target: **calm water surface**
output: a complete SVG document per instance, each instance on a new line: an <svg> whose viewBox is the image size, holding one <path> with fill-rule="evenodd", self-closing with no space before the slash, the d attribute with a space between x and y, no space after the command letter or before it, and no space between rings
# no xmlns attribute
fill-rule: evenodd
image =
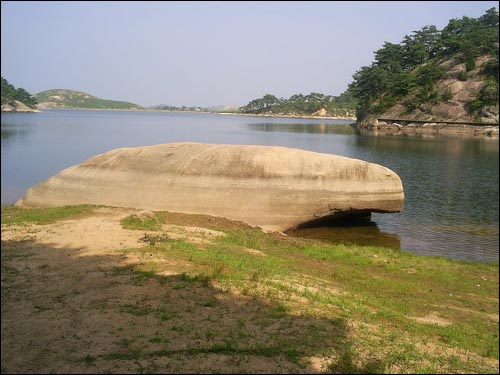
<svg viewBox="0 0 500 375"><path fill-rule="evenodd" d="M404 211L396 214L373 214L371 223L353 226L302 229L289 234L300 236L318 238L333 242L381 245L410 251L417 254L434 255L470 260L499 261L499 139L451 136L427 137L361 135L348 125L350 121L271 118L193 113L46 110L40 113L29 114L1 113L1 204L11 204L21 197L28 188L66 168L97 154L121 147L131 147L181 141L238 144L278 145L352 157L383 165L395 171L402 179L406 197Z"/></svg>

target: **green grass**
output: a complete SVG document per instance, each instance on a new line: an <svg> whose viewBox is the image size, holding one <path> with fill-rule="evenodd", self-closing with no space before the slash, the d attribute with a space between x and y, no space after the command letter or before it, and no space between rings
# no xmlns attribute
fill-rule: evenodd
<svg viewBox="0 0 500 375"><path fill-rule="evenodd" d="M150 217L139 218L137 215L133 214L121 220L121 224L124 229L139 230L144 230L155 231L160 229L165 222L163 218L157 215ZM145 239L149 241L157 239L161 240L161 237L155 238L150 236Z"/></svg>
<svg viewBox="0 0 500 375"><path fill-rule="evenodd" d="M435 257L416 256L403 251L383 248L351 245L331 245L315 241L287 238L252 230L218 228L226 232L227 237L219 237L215 244L202 248L181 240L174 240L148 247L145 251L153 252L154 257L166 257L190 262L194 269L188 279L205 278L218 283L228 290L238 289L244 294L260 298L270 298L277 306L270 312L273 319L293 312L306 314L318 309L328 316L334 310L335 315L378 327L384 327L383 331L371 332L363 340L374 334L385 340L394 335L400 338L411 333L412 340L466 350L481 356L498 359L498 321L486 318L483 314L498 314L498 263L471 263ZM385 360L387 366L400 365L399 355L404 358L403 366L416 367L427 356L415 348L410 340L407 346L392 353ZM451 323L447 326L417 322L414 318L424 317L432 313ZM371 368L360 368L343 358L342 370L369 371L380 368L381 364L373 363ZM258 249L267 256L254 256L243 248ZM390 341L379 346L381 351L391 348L394 343ZM296 296L307 300L307 304L296 304ZM427 366L437 366L426 359ZM476 313L470 313L462 309L472 309Z"/></svg>
<svg viewBox="0 0 500 375"><path fill-rule="evenodd" d="M96 357L89 354L82 359L82 363L83 362L89 366L94 366L97 359L96 358Z"/></svg>
<svg viewBox="0 0 500 375"><path fill-rule="evenodd" d="M63 220L77 217L81 215L88 214L94 210L96 206L84 205L80 205L76 206L68 206L44 208L21 208L14 206L1 206L1 223L9 225L14 224L27 224L31 223L41 225L50 224L59 220Z"/></svg>
<svg viewBox="0 0 500 375"><path fill-rule="evenodd" d="M489 373L497 371L499 352L498 317L499 263L477 263L414 255L408 252L379 247L352 245L334 245L317 241L264 233L256 229L210 227L226 234L201 244L170 238L161 228L165 218L164 213L156 213L153 217L142 219L130 216L122 221L123 228L153 231L144 247L122 250L141 258L140 264L113 267L109 274L137 288L151 286L166 293L164 297L136 300L119 304L119 309L128 319L150 321L158 326L157 334L143 338L123 334L118 340L119 350L98 356L99 360L131 360L201 354L222 354L239 358L247 355L284 358L300 368L306 365L307 358L313 355L332 359L332 363L324 370L333 373L377 373L392 372L415 373ZM239 314L238 304L258 305L258 310ZM214 322L201 330L196 324L196 320ZM173 295L185 296L176 304L171 304L169 298ZM177 336L185 339L186 346L175 346ZM2 220L12 216L12 211L2 209ZM269 332L259 340L255 339L256 332ZM441 326L428 317L437 317L443 321ZM43 307L37 305L34 312L43 314ZM220 326L221 318L228 316L229 320ZM92 357L84 361L91 364L96 360ZM145 343L158 345L149 348Z"/></svg>

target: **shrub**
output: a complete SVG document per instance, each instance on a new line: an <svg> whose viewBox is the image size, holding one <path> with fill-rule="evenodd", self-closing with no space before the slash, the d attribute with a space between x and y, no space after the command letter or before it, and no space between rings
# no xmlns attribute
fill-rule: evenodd
<svg viewBox="0 0 500 375"><path fill-rule="evenodd" d="M449 88L447 88L443 94L441 96L442 100L445 101L451 100L453 95L452 94L451 89Z"/></svg>
<svg viewBox="0 0 500 375"><path fill-rule="evenodd" d="M467 72L465 71L460 71L458 78L458 80L462 81L466 81L467 79Z"/></svg>

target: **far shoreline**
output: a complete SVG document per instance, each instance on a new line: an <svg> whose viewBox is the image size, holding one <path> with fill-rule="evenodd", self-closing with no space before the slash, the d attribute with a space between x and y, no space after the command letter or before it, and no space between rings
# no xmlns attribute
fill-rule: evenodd
<svg viewBox="0 0 500 375"><path fill-rule="evenodd" d="M275 114L248 114L244 113L222 112L215 112L216 114L225 115L247 116L252 117L261 117L282 118L286 118L309 119L319 119L340 120L349 120L356 121L355 117L331 116L323 116L301 115Z"/></svg>
<svg viewBox="0 0 500 375"><path fill-rule="evenodd" d="M222 115L244 116L253 117L287 118L306 119L342 120L356 121L356 117L328 116L297 115L281 114L251 114L231 112L219 112L188 110L173 110L151 109L125 109L91 108L39 108L37 112L42 112L45 110L57 110L80 111L110 111L133 112L156 112L179 113L198 113Z"/></svg>
<svg viewBox="0 0 500 375"><path fill-rule="evenodd" d="M462 125L459 130L452 126L448 129L444 128L440 129L431 126L427 128L417 129L413 128L409 129L405 127L397 128L372 128L364 126L353 117L333 116L292 115L288 114L253 114L230 112L218 112L190 110L173 110L151 109L114 109L92 108L41 108L31 112L18 112L2 111L2 113L40 113L46 110L85 111L108 111L131 112L187 113L206 114L229 116L257 117L272 118L283 118L319 120L337 120L352 121L349 125L353 126L360 131L368 135L380 135L384 134L393 136L398 135L408 136L417 135L435 136L438 135L463 135L498 139L498 124L492 124L489 127L485 124L479 128L472 125ZM432 125L432 120L428 122Z"/></svg>

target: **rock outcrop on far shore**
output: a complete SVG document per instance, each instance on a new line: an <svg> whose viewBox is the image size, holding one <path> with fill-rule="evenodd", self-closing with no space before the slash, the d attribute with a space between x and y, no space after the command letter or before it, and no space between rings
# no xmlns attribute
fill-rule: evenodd
<svg viewBox="0 0 500 375"><path fill-rule="evenodd" d="M284 147L240 145L222 145L195 143L171 143L152 146L116 149L93 157L81 163L66 169L29 189L24 197L17 202L16 206L41 207L81 204L92 204L176 212L213 215L241 221L267 230L280 231L295 228L309 222L333 217L366 214L373 212L397 212L402 209L404 198L402 182L398 175L386 167L360 160Z"/></svg>
<svg viewBox="0 0 500 375"><path fill-rule="evenodd" d="M1 105L1 111L4 112L40 112L39 110L31 108L27 106L23 103L17 100L14 100L12 104L6 104L6 103Z"/></svg>
<svg viewBox="0 0 500 375"><path fill-rule="evenodd" d="M491 55L483 55L474 60L474 69L468 71L466 64L459 56L444 58L439 61L437 65L444 72L442 77L432 87L435 96L434 100L424 100L418 97L418 91L413 91L398 100L398 102L381 113L372 113L361 119L355 124L358 129L392 134L441 133L457 133L484 136L499 136L499 125L498 82L496 86L497 101L493 104L487 105L476 111L471 112L471 106L477 99L487 95L493 95L495 85L483 73L486 66L496 59ZM409 108L409 103L413 103L413 107ZM390 119L394 121L387 121L383 119ZM406 122L403 126L400 121Z"/></svg>

